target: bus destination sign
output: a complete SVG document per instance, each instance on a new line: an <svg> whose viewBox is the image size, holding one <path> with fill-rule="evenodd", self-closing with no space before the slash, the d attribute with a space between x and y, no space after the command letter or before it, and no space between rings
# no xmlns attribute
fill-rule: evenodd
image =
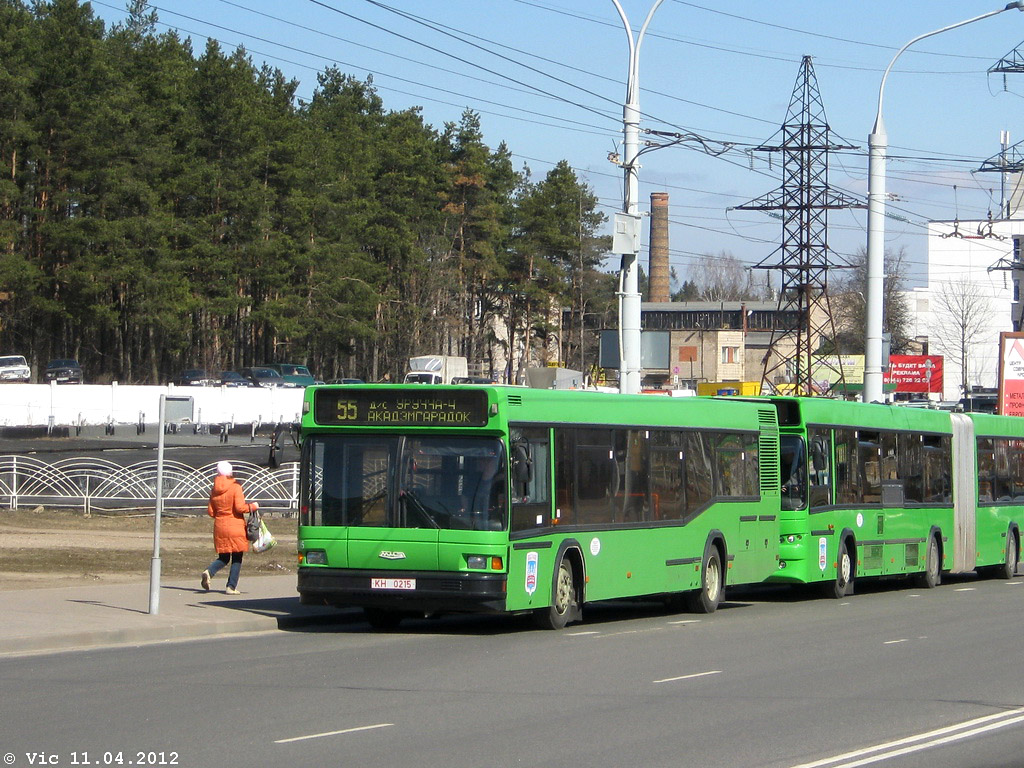
<svg viewBox="0 0 1024 768"><path fill-rule="evenodd" d="M316 423L324 425L377 426L465 426L478 427L487 425L487 396L485 391L469 389L414 392L408 389L396 390L364 390L347 387L343 389L323 389L315 392L314 415Z"/></svg>

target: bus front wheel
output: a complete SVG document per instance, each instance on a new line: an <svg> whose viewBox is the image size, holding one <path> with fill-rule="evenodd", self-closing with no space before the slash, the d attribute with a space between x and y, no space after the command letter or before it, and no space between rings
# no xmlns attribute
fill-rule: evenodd
<svg viewBox="0 0 1024 768"><path fill-rule="evenodd" d="M692 613L713 613L717 608L721 599L723 588L721 561L718 550L715 546L711 546L705 555L702 566L701 588L687 594L687 606Z"/></svg>
<svg viewBox="0 0 1024 768"><path fill-rule="evenodd" d="M837 569L835 578L823 584L824 595L828 598L839 599L853 592L853 580L854 576L853 563L846 541L842 540L839 546L836 563Z"/></svg>
<svg viewBox="0 0 1024 768"><path fill-rule="evenodd" d="M578 612L577 596L572 566L568 559L562 558L556 572L552 592L552 604L546 608L540 609L535 613L536 622L541 628L556 630L564 628L574 617Z"/></svg>

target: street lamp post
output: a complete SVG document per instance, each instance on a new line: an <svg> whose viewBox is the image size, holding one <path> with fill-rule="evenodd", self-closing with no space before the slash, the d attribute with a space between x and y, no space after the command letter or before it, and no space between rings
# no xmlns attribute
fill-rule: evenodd
<svg viewBox="0 0 1024 768"><path fill-rule="evenodd" d="M915 37L899 49L884 72L879 87L877 111L873 129L869 137L868 218L867 247L867 306L863 402L883 402L882 366L883 288L885 218L885 201L887 136L882 115L884 90L887 78L893 66L902 53L918 41L1013 9L1024 11L1024 0L1018 0L998 9Z"/></svg>
<svg viewBox="0 0 1024 768"><path fill-rule="evenodd" d="M623 215L616 218L616 236L613 242L621 256L619 294L620 308L619 331L620 338L619 393L636 393L640 392L641 366L641 298L639 293L638 264L639 241L638 184L639 124L640 116L639 106L638 63L640 46L651 19L663 0L655 0L635 41L627 16L618 0L612 0L624 25L629 43L629 67L626 96L623 112L624 139L623 152L624 186Z"/></svg>

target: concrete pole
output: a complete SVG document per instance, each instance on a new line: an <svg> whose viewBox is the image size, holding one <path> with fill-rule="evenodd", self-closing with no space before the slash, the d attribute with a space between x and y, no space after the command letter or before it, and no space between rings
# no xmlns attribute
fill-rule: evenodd
<svg viewBox="0 0 1024 768"><path fill-rule="evenodd" d="M149 601L149 613L155 615L159 613L159 595L161 576L161 549L160 538L163 503L164 438L166 413L166 395L161 394L159 398L159 409L157 467L154 525L154 544L151 562L150 594Z"/></svg>
<svg viewBox="0 0 1024 768"><path fill-rule="evenodd" d="M653 15L664 0L655 0L635 41L628 19L618 0L612 0L624 25L629 40L629 67L626 96L623 112L624 145L623 150L624 187L623 212L635 222L638 231L639 211L638 205L639 189L638 179L639 131L640 112L639 108L638 61L640 45ZM638 257L639 237L635 237L636 249L621 255L619 295L620 303L620 358L619 393L639 393L641 377L641 298L638 285Z"/></svg>
<svg viewBox="0 0 1024 768"><path fill-rule="evenodd" d="M867 245L867 316L865 345L864 402L884 402L882 374L882 337L884 302L884 259L886 166L887 137L882 114L885 83L892 67L903 52L918 41L1012 9L1024 11L1024 0L1018 0L998 9L915 37L899 49L884 72L880 83L875 123L869 139L868 222Z"/></svg>

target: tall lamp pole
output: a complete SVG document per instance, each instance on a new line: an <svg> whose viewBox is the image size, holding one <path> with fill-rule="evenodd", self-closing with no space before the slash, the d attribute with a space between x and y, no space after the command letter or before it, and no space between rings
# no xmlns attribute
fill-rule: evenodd
<svg viewBox="0 0 1024 768"><path fill-rule="evenodd" d="M1001 8L918 36L906 43L895 55L884 72L880 83L875 123L869 138L868 219L867 246L867 275L865 361L863 402L882 402L884 398L882 376L882 347L885 214L887 137L882 114L884 90L888 75L899 56L917 41L1014 9L1024 11L1024 0L1018 0Z"/></svg>
<svg viewBox="0 0 1024 768"><path fill-rule="evenodd" d="M622 214L616 216L613 247L621 256L619 284L619 393L636 393L640 391L641 369L641 301L638 276L638 258L640 239L640 219L638 207L639 187L638 183L639 127L640 115L639 106L638 63L640 46L651 19L663 0L655 0L635 41L627 16L618 0L612 0L624 25L629 43L629 67L626 96L623 112L624 144L623 148L624 194Z"/></svg>

